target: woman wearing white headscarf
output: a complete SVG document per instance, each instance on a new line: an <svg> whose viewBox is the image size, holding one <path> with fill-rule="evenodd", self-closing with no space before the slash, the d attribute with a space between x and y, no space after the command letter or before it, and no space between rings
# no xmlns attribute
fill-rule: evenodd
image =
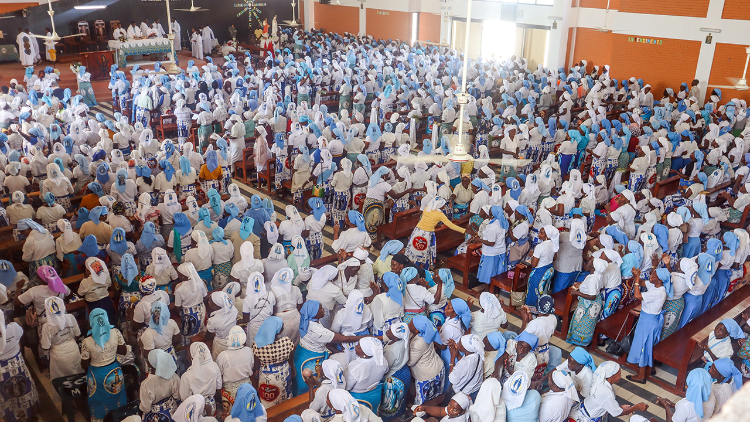
<svg viewBox="0 0 750 422"><path fill-rule="evenodd" d="M469 411L471 422L505 422L506 418L506 408L505 401L501 398L502 390L502 385L496 378L488 378L481 385L474 404L470 406Z"/></svg>
<svg viewBox="0 0 750 422"><path fill-rule="evenodd" d="M340 169L334 173L331 185L333 188L333 203L331 207L332 217L334 223L334 227L338 226L344 229L348 211L350 208L352 179L352 162L347 158L343 158L340 163Z"/></svg>
<svg viewBox="0 0 750 422"><path fill-rule="evenodd" d="M608 267L607 262L598 258L594 258L593 262L594 272L590 274L580 283L576 283L569 291L570 295L579 297L578 304L570 323L567 335L567 341L577 345L586 346L592 341L594 331L596 324L599 320L603 305L603 299L600 292L604 284L604 273Z"/></svg>
<svg viewBox="0 0 750 422"><path fill-rule="evenodd" d="M295 236L301 236L305 228L305 224L298 211L294 205L287 205L285 209L286 216L286 220L281 221L278 228L278 232L281 238L281 242L284 246L287 255L291 255L293 251L292 246L292 241Z"/></svg>
<svg viewBox="0 0 750 422"><path fill-rule="evenodd" d="M204 322L206 311L204 304L204 298L207 294L207 290L204 283L200 278L193 264L188 262L180 265L177 269L178 277L181 282L175 288L175 306L181 307L182 329L182 334L187 337L197 334L204 330Z"/></svg>
<svg viewBox="0 0 750 422"><path fill-rule="evenodd" d="M308 293L306 298L307 302L311 300L318 301L325 310L325 317L321 323L325 326L329 327L334 315L332 314L337 304L342 305L346 305L347 299L340 287L331 282L338 279L339 272L337 268L330 265L325 265L313 274L308 284Z"/></svg>
<svg viewBox="0 0 750 422"><path fill-rule="evenodd" d="M206 407L207 403L203 396L199 394L196 394L189 397L182 402L174 413L173 420L179 420L189 422L216 422L216 418L212 416L204 416L208 409Z"/></svg>
<svg viewBox="0 0 750 422"><path fill-rule="evenodd" d="M340 362L330 358L323 361L319 368L317 375L305 379L305 382L312 388L309 389L310 403L310 409L320 414L321 420L329 420L335 416L334 411L328 405L328 394L331 390L338 389L345 389L346 385L346 381L343 368ZM317 390L311 387L318 386Z"/></svg>
<svg viewBox="0 0 750 422"><path fill-rule="evenodd" d="M553 198L545 198L540 202L538 210L536 212L533 224L530 230L530 237L532 241L532 246L536 246L540 241L539 236L539 232L543 227L553 224L553 217L550 211L552 209L557 205Z"/></svg>
<svg viewBox="0 0 750 422"><path fill-rule="evenodd" d="M560 250L553 264L555 272L550 291L550 295L566 289L575 282L583 267L583 250L586 244L587 238L586 223L583 218L569 218L569 234L564 233L559 238Z"/></svg>
<svg viewBox="0 0 750 422"><path fill-rule="evenodd" d="M148 353L148 365L149 373L146 378L140 384L139 395L140 401L139 408L144 414L145 420L157 420L163 417L171 417L175 412L180 397L179 394L180 376L176 374L177 366L173 357L169 354L160 349L155 349Z"/></svg>
<svg viewBox="0 0 750 422"><path fill-rule="evenodd" d="M292 270L288 268L282 268L274 274L270 284L271 289L275 298L274 315L282 320L283 324L283 330L280 336L287 337L293 342L295 346L299 343L299 329L300 315L299 310L304 302L300 288L292 284L293 274Z"/></svg>
<svg viewBox="0 0 750 422"><path fill-rule="evenodd" d="M566 422L570 411L572 407L579 399L574 382L564 371L554 370L551 375L549 384L550 391L541 396L541 404L539 412L539 422Z"/></svg>
<svg viewBox="0 0 750 422"><path fill-rule="evenodd" d="M347 336L365 335L370 333L370 327L372 323L372 315L370 311L369 306L365 304L364 297L361 291L354 289L349 295L343 309L337 312L331 325L331 330ZM355 350L358 343L341 343L347 362L354 360L357 356Z"/></svg>
<svg viewBox="0 0 750 422"><path fill-rule="evenodd" d="M552 265L559 248L559 233L558 229L551 225L547 225L539 231L539 238L542 242L535 246L531 261L532 271L529 278L525 303L532 310L536 310L539 297L548 293L554 271Z"/></svg>
<svg viewBox="0 0 750 422"><path fill-rule="evenodd" d="M380 405L382 390L382 385L381 381L383 377L388 371L388 364L383 354L383 345L381 341L373 337L366 337L359 340L355 348L355 353L356 359L352 360L348 365L345 374L347 389L359 402L364 402L374 409L378 409Z"/></svg>
<svg viewBox="0 0 750 422"><path fill-rule="evenodd" d="M191 248L186 252L182 258L182 263L192 263L201 279L205 281L207 287L211 287L213 259L213 249L210 245L207 237L205 233L199 230L193 230L191 235L192 243Z"/></svg>
<svg viewBox="0 0 750 422"><path fill-rule="evenodd" d="M475 397L484 379L484 366L485 352L483 340L476 335L472 334L468 334L462 336L458 342L448 344L451 356L449 361L450 367L449 380L452 385L452 391L457 392L462 392L471 397Z"/></svg>
<svg viewBox="0 0 750 422"><path fill-rule="evenodd" d="M66 219L61 219L57 221L57 226L62 234L55 240L56 246L56 255L61 264L62 268L59 275L63 278L75 275L77 272L76 251L83 244L78 234L73 231L71 223Z"/></svg>
<svg viewBox="0 0 750 422"><path fill-rule="evenodd" d="M244 330L240 327L235 325L230 329L227 344L227 349L221 352L216 359L216 363L221 373L222 379L222 399L224 403L224 408L231 407L234 403L238 388L244 383L251 383L250 377L253 375L254 361L252 350L246 346L246 335Z"/></svg>
<svg viewBox="0 0 750 422"><path fill-rule="evenodd" d="M472 312L471 325L471 332L483 339L489 333L497 331L501 328L506 329L508 324L507 317L497 297L487 292L480 293L479 303L480 309L476 311ZM475 305L474 298L469 297L469 305ZM494 354L491 359L494 361Z"/></svg>
<svg viewBox="0 0 750 422"><path fill-rule="evenodd" d="M190 347L190 353L192 360L192 364L182 376L180 382L180 396L184 402L194 395L199 394L204 397L205 404L208 406L205 410L206 415L211 416L216 414L216 408L215 396L222 388L222 378L219 366L213 360L207 345L202 342L193 342ZM176 418L180 411L178 410L175 415Z"/></svg>
<svg viewBox="0 0 750 422"><path fill-rule="evenodd" d="M635 405L629 405L620 406L617 401L613 385L617 383L621 378L620 365L611 361L605 361L597 367L595 372L590 395L580 402L574 405L568 417L578 422L594 422L599 420L603 417L608 414L612 417L624 416L637 411L642 412L646 410L648 406L644 403L639 403Z"/></svg>
<svg viewBox="0 0 750 422"><path fill-rule="evenodd" d="M68 178L63 173L57 163L52 163L47 166L47 178L40 187L42 198L46 192L50 192L55 196L56 200L55 202L61 205L67 212L71 211L71 207L70 198L74 192L73 186Z"/></svg>
<svg viewBox="0 0 750 422"><path fill-rule="evenodd" d="M242 309L243 313L243 320L247 325L247 337L248 341L254 341L255 335L265 319L273 314L273 308L276 302L274 293L267 291L262 274L256 271L250 274L248 280Z"/></svg>
<svg viewBox="0 0 750 422"><path fill-rule="evenodd" d="M382 422L382 419L376 415L376 413L371 410L365 405L361 405L348 391L341 389L333 389L328 394L328 401L331 403L333 412L337 415L331 420L334 422Z"/></svg>
<svg viewBox="0 0 750 422"><path fill-rule="evenodd" d="M75 339L81 334L79 326L74 316L66 313L64 301L58 297L48 297L45 301L47 322L42 327L40 340L42 348L49 350L50 366L50 379L83 373L80 351Z"/></svg>
<svg viewBox="0 0 750 422"><path fill-rule="evenodd" d="M414 410L415 414L422 412L435 417L441 417L440 422L468 422L470 419L470 415L469 410L472 404L472 401L470 397L463 393L458 393L453 395L447 406L443 407L422 405L417 406Z"/></svg>
<svg viewBox="0 0 750 422"><path fill-rule="evenodd" d="M214 334L212 352L212 356L215 360L221 352L227 349L230 331L237 323L237 309L234 305L232 298L226 292L220 291L215 291L211 293L211 300L208 304L208 309L210 316L207 321L206 327L208 332Z"/></svg>
<svg viewBox="0 0 750 422"><path fill-rule="evenodd" d="M506 380L503 386L502 397L506 405L506 422L521 422L538 421L541 402L541 397L538 391L529 388L531 381L527 373L520 371L516 371L511 377Z"/></svg>
<svg viewBox="0 0 750 422"><path fill-rule="evenodd" d="M407 364L409 357L409 329L406 323L399 322L390 326L384 337L385 344L383 353L389 368L388 372L383 376L383 390L379 409L379 413L383 418L390 419L404 410L406 394L411 384L411 372Z"/></svg>
<svg viewBox="0 0 750 422"><path fill-rule="evenodd" d="M0 408L3 412L3 419L12 422L24 421L33 418L39 406L39 402L36 384L31 378L31 374L27 366L22 352L21 343L24 336L24 330L15 322L6 323L4 312L0 312L0 379L4 384L13 379L21 381L20 386L16 391L8 392L4 391L0 392Z"/></svg>

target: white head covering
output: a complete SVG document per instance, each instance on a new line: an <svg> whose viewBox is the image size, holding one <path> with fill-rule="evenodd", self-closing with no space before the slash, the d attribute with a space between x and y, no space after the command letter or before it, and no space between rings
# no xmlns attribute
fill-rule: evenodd
<svg viewBox="0 0 750 422"><path fill-rule="evenodd" d="M291 222L296 224L298 223L302 223L303 221L297 209L294 205L287 205L285 209L286 216Z"/></svg>
<svg viewBox="0 0 750 422"><path fill-rule="evenodd" d="M359 403L351 395L348 391L341 389L334 389L328 392L328 399L334 409L343 412L343 418L345 422L362 422L362 417Z"/></svg>
<svg viewBox="0 0 750 422"><path fill-rule="evenodd" d="M611 377L620 371L620 366L618 363L611 361L606 361L599 365L594 373L592 385L591 390L592 394L595 394L598 388L606 383L608 386L607 378Z"/></svg>
<svg viewBox="0 0 750 422"><path fill-rule="evenodd" d="M190 195L186 200L186 204L188 209L184 212L189 219L193 221L199 221L199 214L200 208L197 203L197 201L194 196Z"/></svg>
<svg viewBox="0 0 750 422"><path fill-rule="evenodd" d="M481 306L484 313L487 318L492 319L498 318L501 314L502 310L501 304L496 296L488 292L483 292L480 296L479 301Z"/></svg>
<svg viewBox="0 0 750 422"><path fill-rule="evenodd" d="M62 238L63 250L64 253L69 253L76 250L81 246L82 242L79 235L73 232L71 223L66 219L59 219L57 222L57 226L62 233L60 237Z"/></svg>
<svg viewBox="0 0 750 422"><path fill-rule="evenodd" d="M309 291L313 291L321 289L328 282L334 279L338 274L338 269L330 265L325 265L313 274L310 280L309 285Z"/></svg>
<svg viewBox="0 0 750 422"><path fill-rule="evenodd" d="M162 272L164 270L169 266L171 266L171 262L169 257L166 251L163 248L157 247L151 251L152 263L157 274Z"/></svg>
<svg viewBox="0 0 750 422"><path fill-rule="evenodd" d="M363 321L364 321L365 306L363 293L359 290L354 289L349 295L343 310L345 312L344 316L345 316L342 326L342 332L346 331L352 335L357 332L361 331Z"/></svg>
<svg viewBox="0 0 750 422"><path fill-rule="evenodd" d="M66 309L64 301L56 296L45 298L45 306L47 318L47 322L58 331L64 329L68 325L66 315Z"/></svg>
<svg viewBox="0 0 750 422"><path fill-rule="evenodd" d="M243 242L240 248L241 262L243 268L247 270L255 266L254 249L254 245L250 242Z"/></svg>
<svg viewBox="0 0 750 422"><path fill-rule="evenodd" d="M554 252L557 252L559 249L559 230L551 225L547 225L543 227L543 228L548 238L552 243L554 247Z"/></svg>
<svg viewBox="0 0 750 422"><path fill-rule="evenodd" d="M178 266L177 270L182 274L190 278L190 280L185 285L190 288L190 292L200 291L204 297L207 293L207 289L204 283L198 274L192 262L185 262Z"/></svg>
<svg viewBox="0 0 750 422"><path fill-rule="evenodd" d="M507 410L512 410L521 406L525 398L527 390L530 385L530 379L526 372L520 371L516 371L504 384L502 393L502 397L505 402Z"/></svg>
<svg viewBox="0 0 750 422"><path fill-rule="evenodd" d="M196 241L197 245L198 254L200 258L205 259L209 254L212 250L206 235L203 231L199 230L194 230L191 235L192 239Z"/></svg>
<svg viewBox="0 0 750 422"><path fill-rule="evenodd" d="M484 352L485 354L484 344L481 338L474 334L468 334L461 337L460 341L462 346L470 353L476 353L479 357L481 361L484 361Z"/></svg>
<svg viewBox="0 0 750 422"><path fill-rule="evenodd" d="M194 394L183 401L174 413L173 420L184 422L199 422L203 417L205 405L205 397L200 394ZM201 343L205 348L205 344ZM194 345L199 343L194 343ZM191 349L192 352L192 345Z"/></svg>
<svg viewBox="0 0 750 422"><path fill-rule="evenodd" d="M218 368L212 358L210 350L204 342L194 342L190 347L190 352L192 359L191 371L200 382L205 383L211 380ZM204 400L203 396L199 396L202 403Z"/></svg>
<svg viewBox="0 0 750 422"><path fill-rule="evenodd" d="M266 232L267 239L270 244L274 244L277 242L279 235L278 230L276 226L273 222L269 220L264 223L264 228Z"/></svg>
<svg viewBox="0 0 750 422"><path fill-rule="evenodd" d="M138 207L136 213L139 220L144 221L147 214L150 210L152 206L151 203L151 197L149 193L144 192L139 196L138 201ZM166 194L164 198L165 206L168 199ZM172 189L172 193L174 196L174 192Z"/></svg>
<svg viewBox="0 0 750 422"><path fill-rule="evenodd" d="M100 284L104 284L110 275L106 265L101 259L94 257L90 257L86 259L85 264L89 270L91 275L92 280L96 283Z"/></svg>
<svg viewBox="0 0 750 422"><path fill-rule="evenodd" d="M579 218L574 218L570 220L570 227L569 240L572 245L577 249L583 249L585 245L587 240L586 229L586 225L583 219Z"/></svg>
<svg viewBox="0 0 750 422"><path fill-rule="evenodd" d="M480 388L475 401L471 408L472 413L477 414L481 422L488 421L494 421L496 416L496 407L501 406L502 384L496 378L490 377L483 382Z"/></svg>
<svg viewBox="0 0 750 422"><path fill-rule="evenodd" d="M334 359L327 359L321 363L323 373L325 376L331 383L334 389L346 389L346 381L343 370L342 364L338 361Z"/></svg>
<svg viewBox="0 0 750 422"><path fill-rule="evenodd" d="M373 337L366 337L359 340L359 344L361 348L365 354L373 359L377 365L382 366L386 365L383 353L383 345L381 341Z"/></svg>
<svg viewBox="0 0 750 422"><path fill-rule="evenodd" d="M563 371L559 370L555 370L552 375L552 381L560 388L564 389L565 395L569 398L575 401L579 401L579 399L574 382L569 375Z"/></svg>
<svg viewBox="0 0 750 422"><path fill-rule="evenodd" d="M246 293L246 298L253 306L258 303L261 299L266 298L268 294L266 288L263 275L259 272L255 271L248 276L248 281Z"/></svg>

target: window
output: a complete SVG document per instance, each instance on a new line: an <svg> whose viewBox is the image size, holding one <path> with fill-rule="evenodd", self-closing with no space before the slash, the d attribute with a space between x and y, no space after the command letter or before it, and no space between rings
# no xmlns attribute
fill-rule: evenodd
<svg viewBox="0 0 750 422"><path fill-rule="evenodd" d="M510 57L514 52L516 42L516 26L514 22L510 22L495 20L484 20L482 27L482 36L481 55L486 58L493 57L491 56L506 58Z"/></svg>

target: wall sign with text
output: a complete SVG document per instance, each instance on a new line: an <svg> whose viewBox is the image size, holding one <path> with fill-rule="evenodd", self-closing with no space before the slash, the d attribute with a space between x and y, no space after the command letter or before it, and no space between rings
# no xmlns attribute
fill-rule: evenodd
<svg viewBox="0 0 750 422"><path fill-rule="evenodd" d="M663 44L663 40L647 38L633 37L629 37L627 42L633 42L649 44L661 45Z"/></svg>

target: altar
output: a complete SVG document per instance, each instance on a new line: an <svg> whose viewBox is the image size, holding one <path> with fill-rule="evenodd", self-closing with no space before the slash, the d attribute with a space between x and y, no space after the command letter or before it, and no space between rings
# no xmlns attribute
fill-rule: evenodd
<svg viewBox="0 0 750 422"><path fill-rule="evenodd" d="M117 64L122 68L127 67L127 56L158 54L171 54L171 44L169 38L151 38L147 39L131 40L122 42L118 40L108 40L109 49L117 51L116 58Z"/></svg>

